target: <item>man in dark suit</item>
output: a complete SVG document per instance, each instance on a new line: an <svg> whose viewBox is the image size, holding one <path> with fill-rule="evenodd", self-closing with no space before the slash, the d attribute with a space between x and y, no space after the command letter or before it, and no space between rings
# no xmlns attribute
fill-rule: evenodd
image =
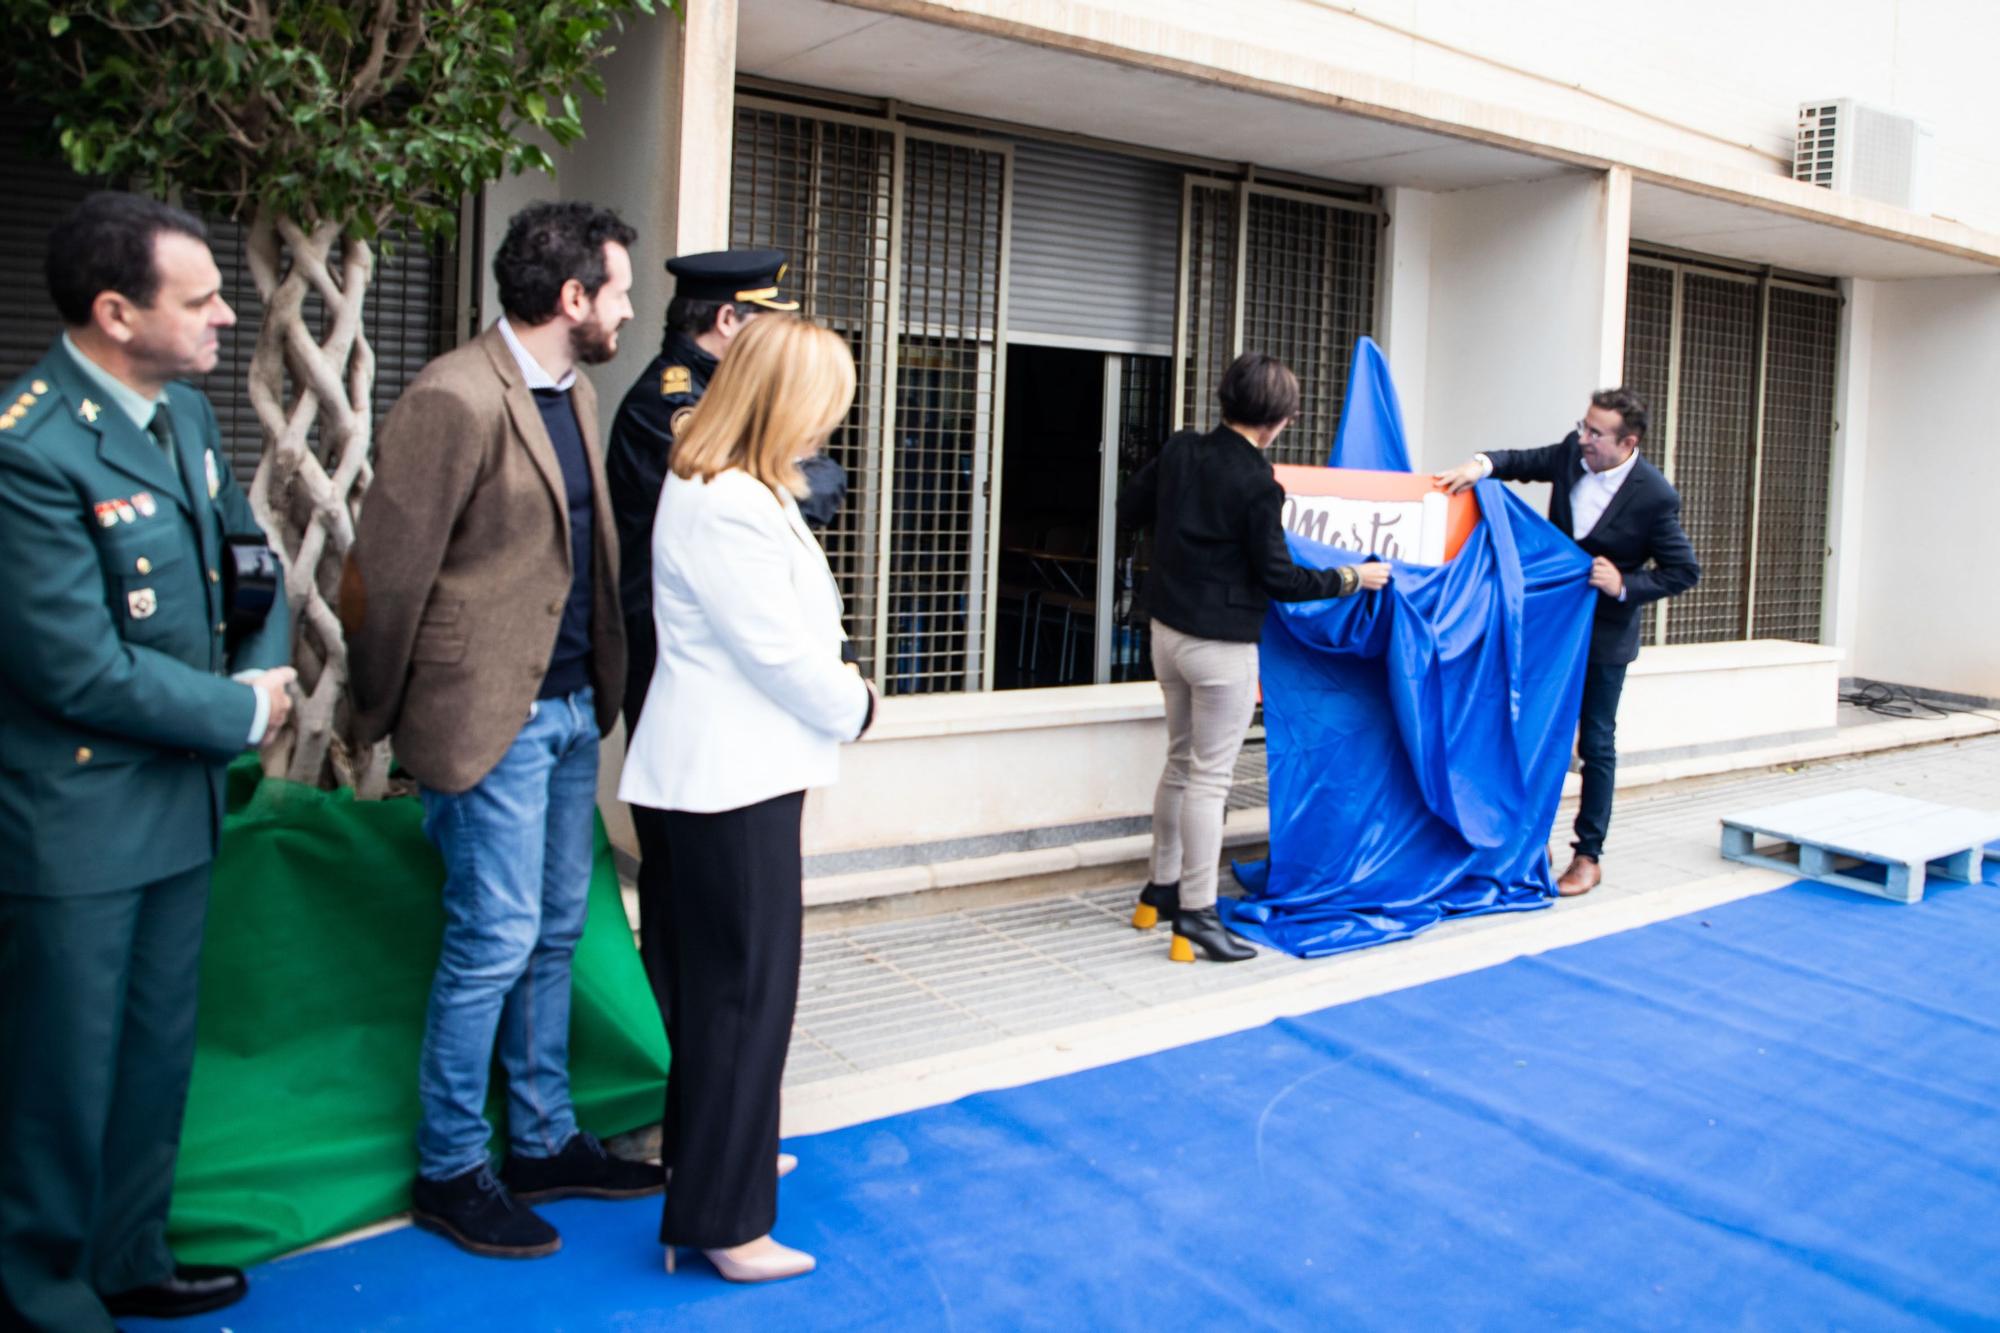
<svg viewBox="0 0 2000 1333"><path fill-rule="evenodd" d="M1484 453L1437 478L1454 494L1484 478L1552 484L1548 519L1593 557L1589 583L1599 593L1584 683L1577 748L1582 764L1582 790L1571 863L1557 881L1562 896L1585 894L1601 881L1600 861L1613 807L1616 713L1629 664L1639 654L1640 608L1693 587L1700 577L1699 561L1679 521L1680 495L1662 473L1639 452L1647 429L1647 411L1637 395L1623 387L1593 393L1585 417L1561 443L1540 449Z"/></svg>
<svg viewBox="0 0 2000 1333"><path fill-rule="evenodd" d="M8 387L0 422L0 872L0 1327L111 1331L113 1315L182 1316L218 1309L242 1297L247 1283L236 1269L176 1265L165 1241L170 1192L193 1056L199 956L229 760L275 731L289 712L288 617L283 600L232 650L223 574L228 538L263 536L226 462L210 403L182 378L214 369L220 332L235 322L199 220L148 198L92 194L50 235L48 288L67 330L27 375Z"/></svg>

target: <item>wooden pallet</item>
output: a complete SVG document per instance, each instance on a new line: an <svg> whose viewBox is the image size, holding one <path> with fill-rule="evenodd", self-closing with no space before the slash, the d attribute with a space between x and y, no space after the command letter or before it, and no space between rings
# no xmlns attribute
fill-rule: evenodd
<svg viewBox="0 0 2000 1333"><path fill-rule="evenodd" d="M1961 882L1979 882L1985 845L2000 839L2000 813L1950 807L1877 791L1861 789L1813 797L1722 818L1721 853L1726 859L1787 872L1827 884L1908 903L1920 902L1928 875Z"/></svg>

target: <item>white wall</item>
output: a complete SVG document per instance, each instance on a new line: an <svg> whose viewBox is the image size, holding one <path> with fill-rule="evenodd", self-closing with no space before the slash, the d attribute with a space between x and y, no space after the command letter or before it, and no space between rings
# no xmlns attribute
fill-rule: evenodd
<svg viewBox="0 0 2000 1333"><path fill-rule="evenodd" d="M1377 340L1387 357L1403 416L1406 442L1413 465L1421 466L1426 435L1427 375L1430 336L1431 273L1436 195L1417 190L1397 187L1383 192L1388 221L1383 233Z"/></svg>
<svg viewBox="0 0 2000 1333"><path fill-rule="evenodd" d="M1933 211L1984 230L2000 230L2000 140L1989 132L1990 61L2000 42L2000 5L1988 0L1827 0L1811 6L1736 0L1529 0L1241 0L1088 0L1087 8L1106 17L1088 26L1116 41L1138 24L1155 24L1289 56L1306 52L1343 69L1525 113L1587 125L1620 137L1747 169L1788 176L1799 103L1850 95L1924 118L1937 131ZM954 0L951 8L1004 8L1014 16L1085 7L1084 0L1001 4L999 0Z"/></svg>
<svg viewBox="0 0 2000 1333"><path fill-rule="evenodd" d="M1622 265L1627 239L1607 236L1606 181L1602 175L1576 174L1543 181L1434 196L1423 446L1415 466L1438 471L1485 449L1531 447L1559 441L1582 412L1589 393L1600 386L1608 330L1622 329L1622 292L1606 292L1611 255ZM1619 309L1610 315L1606 298L1615 295Z"/></svg>
<svg viewBox="0 0 2000 1333"><path fill-rule="evenodd" d="M1823 642L1841 650L1843 675L1857 675L1854 659L1860 628L1867 510L1869 429L1872 415L1873 358L1877 281L1849 280L1843 283L1832 464L1829 475L1828 544L1831 549L1823 607Z"/></svg>
<svg viewBox="0 0 2000 1333"><path fill-rule="evenodd" d="M1852 670L1862 677L1986 698L2000 698L2000 506L2000 448L1995 445L1992 386L2000 383L2000 276L1876 284L1866 471L1867 504L1861 519L1859 614Z"/></svg>

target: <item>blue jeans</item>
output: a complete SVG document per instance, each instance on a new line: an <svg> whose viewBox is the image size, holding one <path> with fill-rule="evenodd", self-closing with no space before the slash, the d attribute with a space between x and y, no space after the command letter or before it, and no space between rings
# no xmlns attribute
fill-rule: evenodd
<svg viewBox="0 0 2000 1333"><path fill-rule="evenodd" d="M577 1130L567 1079L572 955L583 930L591 871L599 741L591 689L567 697L541 700L501 761L473 789L457 794L421 789L425 832L444 858L445 931L430 998L420 1064L419 1172L426 1179L444 1180L486 1162L490 1129L483 1116L495 1043L508 1082L508 1126L511 1151L536 1158L554 1155Z"/></svg>
<svg viewBox="0 0 2000 1333"><path fill-rule="evenodd" d="M1612 814L1616 766L1616 716L1627 672L1627 664L1591 664L1586 667L1576 749L1582 764L1580 805L1574 829L1573 851L1600 861Z"/></svg>

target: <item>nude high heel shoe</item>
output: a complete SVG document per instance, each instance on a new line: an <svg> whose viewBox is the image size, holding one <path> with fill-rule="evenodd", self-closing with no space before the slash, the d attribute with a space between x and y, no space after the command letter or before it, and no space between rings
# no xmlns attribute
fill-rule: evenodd
<svg viewBox="0 0 2000 1333"><path fill-rule="evenodd" d="M786 1279L811 1273L817 1267L814 1255L782 1245L768 1235L739 1246L701 1251L725 1280L738 1283L756 1283ZM668 1245L665 1251L665 1268L670 1275L676 1272L677 1247Z"/></svg>

